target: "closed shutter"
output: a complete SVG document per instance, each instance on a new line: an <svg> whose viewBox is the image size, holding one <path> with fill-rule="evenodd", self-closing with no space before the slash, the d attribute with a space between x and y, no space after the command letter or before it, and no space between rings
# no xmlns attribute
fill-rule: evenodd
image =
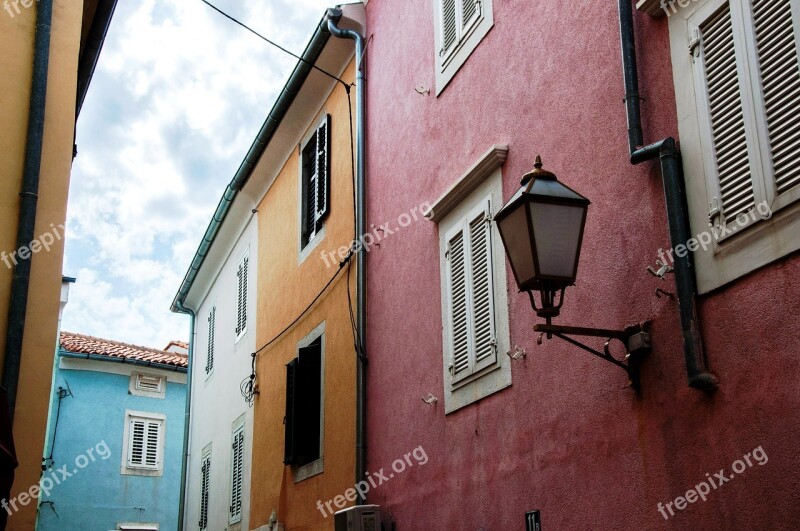
<svg viewBox="0 0 800 531"><path fill-rule="evenodd" d="M462 14L461 18L462 22L462 34L467 32L470 28L477 20L480 14L480 5L479 0L461 0L462 4Z"/></svg>
<svg viewBox="0 0 800 531"><path fill-rule="evenodd" d="M163 381L162 377L138 374L136 376L136 389L138 390L156 393L160 393L162 389Z"/></svg>
<svg viewBox="0 0 800 531"><path fill-rule="evenodd" d="M472 299L472 315L474 331L474 340L475 358L474 371L479 371L486 367L493 365L496 361L496 353L493 290L493 280L491 246L491 218L488 210L483 210L469 222L471 269Z"/></svg>
<svg viewBox="0 0 800 531"><path fill-rule="evenodd" d="M208 317L208 340L207 361L205 369L206 374L209 374L213 370L214 362L215 334L216 306L213 306Z"/></svg>
<svg viewBox="0 0 800 531"><path fill-rule="evenodd" d="M247 323L247 309L246 305L247 299L247 288L248 266L249 258L246 254L242 259L239 265L237 274L238 278L237 314L237 321L236 334L238 336L245 332Z"/></svg>
<svg viewBox="0 0 800 531"><path fill-rule="evenodd" d="M737 66L737 58L730 4L726 2L723 7L701 25L703 61L716 166L716 171L720 189L719 206L725 223L730 223L738 216L754 207L754 188L744 118L741 89Z"/></svg>
<svg viewBox="0 0 800 531"><path fill-rule="evenodd" d="M496 329L494 311L494 297L490 206L487 200L471 213L449 238L447 252L447 292L449 296L451 366L452 384L456 383L496 363Z"/></svg>
<svg viewBox="0 0 800 531"><path fill-rule="evenodd" d="M201 489L200 512L199 526L202 531L208 528L209 498L210 482L211 454L209 453L202 458Z"/></svg>
<svg viewBox="0 0 800 531"><path fill-rule="evenodd" d="M242 509L243 468L244 442L244 427L242 426L235 431L233 435L232 448L231 500L230 511L232 522L238 521L241 517Z"/></svg>
<svg viewBox="0 0 800 531"><path fill-rule="evenodd" d="M800 184L800 90L800 69L798 65L798 51L794 20L798 14L792 12L792 0L753 0L752 4L756 44L764 102L775 183L778 195Z"/></svg>
<svg viewBox="0 0 800 531"><path fill-rule="evenodd" d="M129 422L129 434L128 467L139 468L158 469L160 466L160 446L163 426L162 421L137 418L131 418Z"/></svg>
<svg viewBox="0 0 800 531"><path fill-rule="evenodd" d="M460 229L456 236L450 239L448 253L450 306L451 310L452 366L451 372L454 382L470 374L469 361L470 357L469 346L469 319L467 295L467 278L465 248L463 229Z"/></svg>

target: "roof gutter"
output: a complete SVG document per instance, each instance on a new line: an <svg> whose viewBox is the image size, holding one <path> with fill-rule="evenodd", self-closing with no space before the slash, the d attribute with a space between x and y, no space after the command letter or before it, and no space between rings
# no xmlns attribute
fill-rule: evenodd
<svg viewBox="0 0 800 531"><path fill-rule="evenodd" d="M89 88L114 12L117 4L117 0L101 0L98 4L83 51L79 60L76 111L76 119L80 112Z"/></svg>
<svg viewBox="0 0 800 531"><path fill-rule="evenodd" d="M131 365L142 366L158 369L181 373L187 372L187 368L179 366L155 362L132 359L124 357L112 357L103 355L82 353L75 353L61 349L58 356L68 358L118 363Z"/></svg>
<svg viewBox="0 0 800 531"><path fill-rule="evenodd" d="M328 20L338 21L341 16L340 12L333 16L326 15L320 22L290 77L277 99L235 175L225 190L194 257L172 304L171 310L176 313L188 313L182 307L212 245L236 197L252 174L259 159L264 152L309 75L330 37L327 27Z"/></svg>

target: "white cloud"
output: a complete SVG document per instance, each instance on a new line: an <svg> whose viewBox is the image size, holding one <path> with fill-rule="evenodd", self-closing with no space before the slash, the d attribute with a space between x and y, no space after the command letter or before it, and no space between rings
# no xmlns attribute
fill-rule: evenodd
<svg viewBox="0 0 800 531"><path fill-rule="evenodd" d="M169 307L220 196L242 159L296 61L214 12L200 1L171 0L119 3L78 126L79 155L74 164L68 216L68 235L65 274L78 277L65 312L65 330L163 348L170 339L188 339L188 319L169 313ZM259 0L243 4L220 0L215 4L294 52L300 53L329 3L321 0L306 0L290 2Z"/></svg>

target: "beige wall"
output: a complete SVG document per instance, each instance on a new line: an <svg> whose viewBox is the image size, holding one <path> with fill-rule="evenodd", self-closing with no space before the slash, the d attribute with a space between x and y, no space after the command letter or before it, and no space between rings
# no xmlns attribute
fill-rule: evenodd
<svg viewBox="0 0 800 531"><path fill-rule="evenodd" d="M57 242L50 252L41 251L33 256L29 299L14 428L17 452L20 463L12 493L12 497L37 483L39 478L48 408L53 357L55 350L63 256L63 240ZM51 230L51 223L57 226L65 221L73 142L78 56L83 4L80 0L54 0L44 145L42 159L35 238ZM24 8L12 18L5 10L0 10L0 97L0 151L3 155L0 169L0 250L9 253L15 249L19 198L25 150L35 28L36 2L31 8ZM0 261L0 362L4 356L12 272ZM31 503L9 518L8 530L33 530L36 505Z"/></svg>

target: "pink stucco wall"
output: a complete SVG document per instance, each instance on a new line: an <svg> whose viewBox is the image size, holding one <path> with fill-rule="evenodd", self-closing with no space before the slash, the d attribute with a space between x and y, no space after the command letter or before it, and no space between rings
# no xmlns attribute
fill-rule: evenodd
<svg viewBox="0 0 800 531"><path fill-rule="evenodd" d="M790 529L800 522L800 300L800 260L789 256L699 301L709 365L722 381L719 392L710 397L687 387L676 302L654 297L656 287L673 290L673 279L662 282L644 271L669 244L660 174L655 162L632 168L628 159L616 2L494 1L495 25L440 97L434 96L434 44L431 0L400 1L372 0L368 5L368 53L369 223L389 221L423 201L434 201L495 142L511 147L503 170L505 199L510 196L538 153L561 180L592 199L577 286L569 289L559 324L615 328L652 318L655 349L643 365L641 397L626 389L624 372L556 339L537 347L528 298L509 285L511 344L526 347L528 358L512 364L513 386L445 417L443 408L442 341L437 225L423 219L382 242L368 256L369 281L368 470L388 469L392 461L422 444L430 461L411 468L370 492L369 501L381 505L400 530L478 529L493 530L523 529L524 511L541 508L544 530L612 529ZM645 141L652 142L677 132L666 22L636 13ZM656 509L717 472L760 445L769 457L667 521ZM434 408L419 400L430 392L441 399ZM416 93L418 86L431 88L430 96Z"/></svg>

